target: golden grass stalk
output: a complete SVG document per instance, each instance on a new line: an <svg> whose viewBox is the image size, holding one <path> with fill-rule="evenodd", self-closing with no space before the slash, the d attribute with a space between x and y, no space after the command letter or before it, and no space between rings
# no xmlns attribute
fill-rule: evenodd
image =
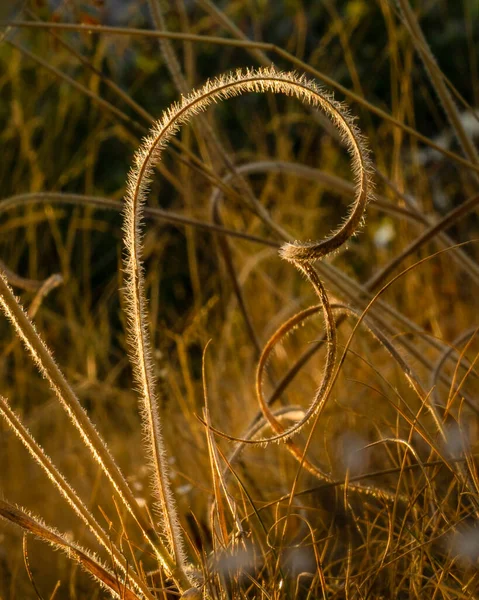
<svg viewBox="0 0 479 600"><path fill-rule="evenodd" d="M140 396L142 417L153 480L153 488L169 552L178 568L184 571L187 567L176 508L170 489L165 449L162 437L158 405L157 381L152 360L152 349L148 327L147 306L142 259L142 223L145 203L154 167L161 159L162 152L175 133L195 115L204 111L210 104L247 92L271 92L294 96L304 103L323 111L338 129L350 152L357 189L356 196L348 217L342 226L324 241L314 244L286 244L281 250L282 257L293 263L310 278L322 302L330 341L323 388L318 393L322 396L333 370L336 352L333 321L324 287L309 263L337 249L353 235L361 222L370 193L369 162L363 140L344 107L314 83L292 73L282 73L273 68L239 71L210 81L166 110L145 139L137 152L129 175L125 203L125 221L124 225L126 254L124 266L126 275L125 292L125 303L128 321L128 334L134 377ZM275 439L289 436L293 431L280 431ZM319 400L308 413L308 417L314 413ZM299 429L306 421L294 427L294 431Z"/></svg>
<svg viewBox="0 0 479 600"><path fill-rule="evenodd" d="M11 322L17 334L24 343L41 374L45 377L80 434L85 444L119 495L124 505L139 525L144 536L150 543L168 574L173 575L175 571L175 567L157 535L151 529L140 509L124 477L109 451L104 441L98 433L68 382L54 360L51 352L36 331L33 324L24 311L9 286L4 275L0 273L0 306L4 313ZM188 582L179 574L183 587L189 587Z"/></svg>
<svg viewBox="0 0 479 600"><path fill-rule="evenodd" d="M236 526L236 535L240 535L245 534L239 518L235 500L228 491L218 451L212 430L209 410L205 359L209 341L203 350L202 369L202 378L204 398L204 404L203 415L206 426L207 443L213 481L214 499L211 510L211 520L212 532L215 532L215 524L214 514L217 514L219 526L219 535L213 537L213 542L216 543L216 537L218 537L223 548L227 546L229 537L227 531L225 508L223 501L223 495L227 506Z"/></svg>
<svg viewBox="0 0 479 600"><path fill-rule="evenodd" d="M68 483L52 462L50 458L38 444L16 414L10 407L8 401L0 396L0 413L27 449L32 457L44 471L55 487L96 538L99 543L111 556L121 571L125 581L130 581L139 592L141 597L152 600L153 596L151 595L145 582L132 570L125 557L121 553L108 535L98 523L72 487Z"/></svg>
<svg viewBox="0 0 479 600"><path fill-rule="evenodd" d="M93 207L97 209L120 212L124 209L122 204L114 199L96 196L58 192L32 192L34 193L19 194L0 200L0 215L21 206L27 206L39 203L63 204L77 206L81 205ZM274 241L222 226L183 215L172 211L154 207L145 207L144 214L149 219L180 225L194 227L199 229L223 234L240 239L275 248L279 248L280 244Z"/></svg>
<svg viewBox="0 0 479 600"><path fill-rule="evenodd" d="M408 0L396 0L404 23L410 33L414 43L437 94L446 115L459 143L470 162L477 165L479 162L479 157L473 141L468 134L461 121L457 108L445 82L444 77L428 44L413 10L412 9Z"/></svg>
<svg viewBox="0 0 479 600"><path fill-rule="evenodd" d="M207 43L224 46L240 47L250 50L257 49L275 53L280 58L287 61L295 67L303 70L365 108L385 121L405 132L412 137L422 142L453 161L475 172L479 172L479 165L466 159L459 155L438 145L426 136L392 116L383 110L316 69L306 62L296 57L286 50L271 43L254 41L249 39L235 39L186 33L156 31L131 28L87 25L72 23L39 22L15 20L7 22L0 22L0 26L5 25L11 28L22 28L93 32L149 38L161 38L186 41ZM64 74L50 68L49 64L27 50L8 40L9 43L40 64L45 68L53 72L90 97L104 108L114 113L119 111L99 96L94 97L88 90ZM128 120L123 113L122 120ZM265 62L260 58L259 63Z"/></svg>
<svg viewBox="0 0 479 600"><path fill-rule="evenodd" d="M282 238L288 238L287 233L275 222L271 218L268 212L254 195L247 181L238 170L221 143L213 129L203 115L199 114L197 120L199 136L199 141L205 141L213 158L227 169L241 191L240 200L249 208L273 231ZM167 67L178 92L182 95L188 95L188 85L170 40L160 36L159 43ZM148 0L151 15L158 30L166 31L166 21L164 17L162 0Z"/></svg>
<svg viewBox="0 0 479 600"><path fill-rule="evenodd" d="M99 559L86 550L69 541L54 529L46 525L38 518L34 517L25 511L0 499L0 516L13 523L42 540L48 542L53 548L63 550L68 557L73 559L87 572L92 576L114 597L123 600L140 600L138 596L127 587L125 583L119 580L117 575L100 563Z"/></svg>
<svg viewBox="0 0 479 600"><path fill-rule="evenodd" d="M53 274L44 281L39 288L34 297L28 308L27 313L30 318L34 319L45 297L50 294L51 291L63 283L63 279L62 275L58 274Z"/></svg>
<svg viewBox="0 0 479 600"><path fill-rule="evenodd" d="M477 326L475 324L474 326L461 333L457 338L452 341L450 347L446 348L438 358L436 363L430 374L429 387L433 389L432 396L433 400L437 405L439 403L438 392L438 384L442 367L449 356L454 352L458 352L457 347L466 341L472 341L477 335L479 331ZM472 374L477 378L477 375L473 370ZM452 388L452 381L451 386Z"/></svg>
<svg viewBox="0 0 479 600"><path fill-rule="evenodd" d="M135 165L130 173L126 199L125 226L127 257L125 264L128 314L131 326L130 338L135 375L144 403L144 415L150 434L149 444L152 449L157 489L161 489L159 500L163 510L172 511L171 496L162 474L164 469L164 454L156 405L156 384L150 357L151 351L146 322L146 300L144 294L143 269L141 263L141 224L144 204L153 167L160 160L162 151L171 137L178 131L179 127L197 113L205 110L211 103L249 91L256 92L272 92L295 96L306 104L322 110L338 129L350 153L357 192L350 213L343 225L321 242L304 244L296 243L284 245L280 252L282 257L298 266L312 281L324 306L330 340L328 357L325 374L331 373L335 355L334 328L327 310L327 297L319 279L311 267L307 264L336 250L354 234L361 223L371 190L369 161L364 142L345 108L315 84L292 73L281 73L272 68L241 72L216 79L170 108L145 139L135 157ZM181 555L180 545L175 549L176 520L173 516L166 527L173 552L177 557ZM308 418L313 414L319 402L316 397L313 408L308 413ZM275 439L289 436L288 432L281 432ZM295 426L294 431L298 430L306 421Z"/></svg>
<svg viewBox="0 0 479 600"><path fill-rule="evenodd" d="M28 291L37 292L45 285L46 281L42 281L34 280L22 277L7 267L7 266L4 262L0 260L0 270L4 273L7 278L8 282L13 286Z"/></svg>

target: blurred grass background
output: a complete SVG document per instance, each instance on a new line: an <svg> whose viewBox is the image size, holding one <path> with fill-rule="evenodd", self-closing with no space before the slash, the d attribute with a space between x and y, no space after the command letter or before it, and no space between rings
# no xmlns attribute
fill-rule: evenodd
<svg viewBox="0 0 479 600"><path fill-rule="evenodd" d="M146 1L29 1L3 6L0 54L1 197L57 192L109 198L121 203L133 154L149 124L179 96L157 39L145 36L28 27L16 21L88 24L150 30L155 28ZM332 265L355 281L365 283L424 230L426 218L433 222L477 194L477 172L426 145L369 109L365 101L460 155L435 91L393 3L388 0L321 0L316 2L243 0L214 4L248 39L273 44L356 94L357 100L336 90L335 97L348 103L371 147L379 204L370 204L365 230L332 260ZM207 339L212 339L207 366L210 408L215 426L239 436L257 411L253 385L257 351L248 333L216 237L208 231L148 219L144 242L151 329L156 349L155 359L166 393L164 430L172 461L173 484L185 529L198 546L211 548L208 510L212 486L203 424L196 419L202 408L201 357ZM22 205L20 198L13 209L0 213L0 260L19 277L40 282L58 272L64 281L43 299L34 321L141 499L150 501L138 415L126 350L121 290L121 215L117 212L45 202ZM433 528L427 517L406 526L388 505L360 503L356 517L346 512L334 490L318 490L297 500L314 528L330 597L476 598L479 546L474 513L448 469L437 467L432 478L442 514ZM208 110L207 117L236 166L255 162L259 171L247 176L256 195L278 223L298 239L318 239L328 234L344 217L349 197L340 186L256 163L297 163L352 182L347 156L330 127L290 98L248 95ZM310 454L337 478L397 467L399 472L382 476L376 485L415 498L426 514L431 502L421 470L404 467L438 458L397 411L394 389L418 411L421 406L395 362L365 331L358 332L333 394L311 444ZM477 450L477 379L471 374L478 347L473 335L477 322L477 243L466 244L455 262L450 251L427 262L392 285L382 298L419 328L418 332L390 317L394 340L408 340L417 354L402 350L426 385L430 383L431 366L448 346L469 330L459 346L466 366L446 362L443 373L457 382L468 373L457 395L446 384L438 387L445 423L454 434L463 457ZM119 526L110 490L5 319L0 320L2 392L95 513L100 510ZM474 0L413 2L429 45L453 91L467 130L477 140L479 95L479 5ZM235 269L260 346L292 313L315 302L312 291L274 249L238 239L230 241ZM204 169L219 172L219 163L194 127L181 130L182 148L170 147L152 185L149 205L210 222L212 183ZM87 546L91 541L12 433L0 423L1 496L23 505ZM246 450L236 469L258 506L289 493L298 466L281 446ZM44 597L100 599L104 593L64 557L31 539L28 552L34 578ZM198 41L172 41L190 89L229 69L259 64L256 50ZM0 599L36 597L24 567L21 533L2 522L0 526ZM229 39L234 36L203 2L170 1L165 12L168 31ZM277 381L323 329L314 321L290 336L274 357L272 371ZM288 388L283 401L306 408L318 381L324 355L319 351ZM306 539L303 556L283 559L292 584L285 597L315 597L310 580L299 578L299 572L315 570L311 539ZM220 211L227 227L274 240L274 236L230 194ZM477 214L473 211L446 230L453 243L478 238ZM406 267L438 250L437 236L403 262ZM11 283L27 308L37 292L22 281ZM278 68L303 70L283 54L265 53ZM285 513L285 502L263 512L269 528ZM407 439L416 456L394 441L365 450L366 445L381 439ZM348 597L341 577L347 560L352 581ZM334 295L353 303L354 293L348 297L329 280L326 285ZM382 577L361 579L362 572L381 564ZM301 476L300 489L319 485L310 475ZM367 539L357 539L354 521L360 520ZM353 326L347 323L339 332L344 345ZM439 437L428 415L424 424L437 441ZM406 556L414 537L419 547ZM194 166L185 148L199 159Z"/></svg>

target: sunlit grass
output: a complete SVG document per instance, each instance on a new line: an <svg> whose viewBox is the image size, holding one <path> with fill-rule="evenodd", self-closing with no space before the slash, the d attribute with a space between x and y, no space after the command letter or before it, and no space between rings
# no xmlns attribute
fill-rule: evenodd
<svg viewBox="0 0 479 600"><path fill-rule="evenodd" d="M1 326L1 411L18 435L2 424L1 515L70 553L72 560L48 547L3 521L0 530L0 597L74 598L106 597L108 593L78 568L79 563L122 598L172 598L192 585L208 598L473 598L478 592L477 489L477 283L477 165L472 111L440 73L430 61L437 40L427 27L436 14L465 25L466 74L456 83L472 105L479 103L473 5L465 1L462 12L442 1L413 15L406 0L400 2L403 18L391 2L324 2L324 13L294 11L294 21L270 8L253 15L231 2L223 11L207 0L186 11L178 7L163 14L162 4L153 0L143 7L153 15L150 26L137 15L117 31L84 32L86 13L102 22L101 9L70 14L66 4L54 15L32 2L14 15L0 47L2 141L0 223L6 277L65 376L63 381L21 311L11 315L18 335L5 319ZM141 240L129 269L122 269L122 202L129 165L152 121L183 94L239 66L268 67L273 60L278 70L303 72L346 100L370 147L376 189L360 233L342 245L359 223L363 207L334 255L315 262L319 280L299 250L293 261L311 278L324 303L329 343L315 289L277 253L285 240L321 241L340 226L356 196L347 152L333 126L295 98L255 93L221 102L182 127L154 168L141 234L130 213L130 246ZM152 422L161 421L159 477L151 490L149 460L142 437L155 444L146 401L141 424L136 391L146 374L158 383ZM128 363L128 332L140 330L150 342L145 373L134 378ZM76 412L80 437L18 339L23 336L59 396ZM144 266L142 312L132 309L134 279L140 256ZM19 442L18 436L62 492L58 493ZM12 313L15 302L2 282L3 302ZM286 439L258 447L248 442L276 437ZM141 31L154 24L164 32L156 38ZM378 36L373 58L366 52L372 36ZM293 24L286 34L279 34L281 18ZM137 365L146 353L133 341ZM436 148L444 133L448 148ZM263 423L257 392L269 425ZM50 29L36 19L55 21Z"/></svg>

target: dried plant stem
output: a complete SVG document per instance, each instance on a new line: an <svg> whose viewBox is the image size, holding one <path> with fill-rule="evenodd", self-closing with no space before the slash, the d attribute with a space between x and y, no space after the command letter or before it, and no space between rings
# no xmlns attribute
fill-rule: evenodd
<svg viewBox="0 0 479 600"><path fill-rule="evenodd" d="M216 512L219 524L219 533L216 537L219 539L222 546L226 547L228 543L228 533L226 522L225 508L223 502L223 497L225 498L227 506L236 526L236 535L243 535L244 533L234 499L229 493L221 464L218 450L211 427L211 422L209 413L206 370L205 362L206 358L206 353L209 343L208 343L203 350L202 369L202 377L204 400L203 418L206 424L206 429L207 443L212 473L214 494L214 501L211 508L211 518L212 532L215 532L215 520L213 517ZM212 542L216 542L215 535Z"/></svg>
<svg viewBox="0 0 479 600"><path fill-rule="evenodd" d="M336 360L337 349L335 321L326 292L315 270L307 263L298 263L298 267L312 284L321 303L325 325L326 349L326 357L321 382L315 394L313 401L302 419L286 430L283 425L273 416L264 397L262 385L265 366L271 351L279 339L283 337L285 331L291 328L289 321L277 330L267 343L258 362L256 380L256 395L261 411L277 435L267 438L254 439L254 444L263 444L289 437L294 433L296 433L309 422L312 417L322 411L328 394Z"/></svg>
<svg viewBox="0 0 479 600"><path fill-rule="evenodd" d="M156 38L162 37L173 40L209 43L219 45L237 47L248 49L259 49L277 54L280 58L284 59L296 67L308 73L347 97L352 101L357 103L404 132L427 145L453 161L473 171L479 172L479 165L475 164L459 155L440 146L419 132L395 118L386 112L340 84L326 75L282 48L270 43L253 41L248 39L242 40L212 36L207 36L185 33L154 31L142 29L87 25L67 23L39 22L15 20L7 22L0 22L0 26L4 25L13 28L19 27L36 29L53 29L74 31L95 32L109 34ZM30 56L36 61L35 55Z"/></svg>
<svg viewBox="0 0 479 600"><path fill-rule="evenodd" d="M58 192L36 192L32 193L21 194L0 200L0 214L19 207L39 203L55 203L69 205L80 205L91 206L103 210L112 210L118 212L123 211L123 205L118 201L108 198ZM280 243L261 237L252 235L215 224L185 216L171 211L153 207L145 207L144 212L147 218L179 225L195 227L202 230L218 233L275 248L280 248Z"/></svg>
<svg viewBox="0 0 479 600"><path fill-rule="evenodd" d="M448 443L447 434L443 426L438 410L434 403L429 401L429 397L423 389L421 384L407 364L393 348L392 342L383 336L382 343L399 363L409 383L428 410L432 416L438 431L440 433L444 443ZM407 273L421 264L436 256L451 250L449 249L439 251L432 255L418 261L416 263L402 271L380 289L370 301L359 317L354 327L344 348L333 378L331 388L338 377L342 365L345 359L353 338L362 322L364 321L369 310L380 296L397 280ZM443 454L437 446L428 441L438 455L457 477L459 481L467 490L468 487L471 491L469 498L476 514L479 515L479 500L475 494L474 487L466 471L461 463L453 463L449 465Z"/></svg>
<svg viewBox="0 0 479 600"><path fill-rule="evenodd" d="M87 572L91 575L106 589L116 598L123 600L140 600L138 596L130 590L108 569L94 556L84 549L66 540L67 539L52 528L46 525L39 519L34 517L23 510L16 507L0 499L0 516L13 523L42 540L48 542L54 549L60 549L66 553L68 557L73 559Z"/></svg>
<svg viewBox="0 0 479 600"><path fill-rule="evenodd" d="M63 283L63 279L62 275L58 274L53 274L44 281L41 286L38 290L28 308L27 313L30 319L34 319L45 297L49 295L51 291Z"/></svg>
<svg viewBox="0 0 479 600"><path fill-rule="evenodd" d="M45 283L44 281L34 280L22 277L9 268L7 266L4 262L0 260L0 269L6 276L8 281L12 286L29 291L37 292Z"/></svg>
<svg viewBox="0 0 479 600"><path fill-rule="evenodd" d="M397 0L402 18L413 39L414 44L423 62L427 72L435 89L452 128L465 154L470 162L477 165L479 161L478 153L474 144L467 133L462 123L456 106L444 80L443 75L434 57L424 36L420 26L408 0Z"/></svg>
<svg viewBox="0 0 479 600"><path fill-rule="evenodd" d="M287 232L272 220L268 212L256 198L246 180L237 169L204 115L198 114L197 121L200 134L199 139L206 141L211 153L211 158L221 163L231 176L241 191L240 198L242 203L252 210L271 230L284 239L289 239ZM179 93L186 96L189 90L179 62L170 40L162 37L159 40L161 49L171 76ZM148 0L150 11L157 29L166 31L166 23L163 13L162 0Z"/></svg>
<svg viewBox="0 0 479 600"><path fill-rule="evenodd" d="M262 47L255 44L256 43L251 44L251 42L244 32L233 23L224 12L223 12L210 0L197 0L197 3L217 21L217 23L232 33L235 38L248 44L247 49L251 56L258 61L259 64L265 67L270 66L271 62L267 55L263 52Z"/></svg>
<svg viewBox="0 0 479 600"><path fill-rule="evenodd" d="M82 437L87 447L121 498L123 503L140 527L144 536L150 543L168 574L177 576L174 565L162 544L142 514L126 481L107 448L105 443L96 430L67 381L55 362L51 353L37 333L32 323L25 313L15 297L4 276L0 273L0 306L27 348L40 372L47 380Z"/></svg>
<svg viewBox="0 0 479 600"><path fill-rule="evenodd" d="M33 458L44 471L53 484L74 511L90 530L107 553L111 555L125 577L127 577L144 598L154 599L145 583L128 565L126 559L95 519L89 510L63 476L54 465L49 457L36 442L30 433L9 405L6 399L0 397L0 412L10 426L25 446Z"/></svg>
<svg viewBox="0 0 479 600"><path fill-rule="evenodd" d="M141 410L153 477L153 487L169 551L178 569L185 572L186 562L176 509L169 484L165 452L158 409L157 382L151 357L152 352L148 326L142 255L142 230L143 209L154 167L160 160L162 151L181 125L189 121L191 117L205 110L211 103L247 92L273 92L294 96L306 104L321 109L339 130L350 152L357 185L357 193L350 214L344 224L325 240L316 244L288 244L281 249L283 257L295 263L314 283L328 315L328 329L331 340L326 377L331 373L335 355L333 321L327 309L327 297L321 283L308 263L336 249L354 233L360 224L369 195L369 161L361 137L344 107L313 83L291 73L282 73L272 69L238 72L208 82L203 88L193 92L167 110L138 150L128 180L125 210L126 296L125 301L128 319L132 366L141 401ZM281 433L278 438L287 436Z"/></svg>
<svg viewBox="0 0 479 600"><path fill-rule="evenodd" d="M45 60L11 39L7 39L6 42L13 47L32 60L39 64L57 77L66 81L75 89L89 97L97 103L100 108L112 114L122 122L127 124L136 129L143 131L143 127L123 112L106 100L102 98L66 74L61 71Z"/></svg>
<svg viewBox="0 0 479 600"><path fill-rule="evenodd" d="M227 237L219 234L217 238L219 249L232 285L234 293L236 297L240 311L243 317L247 332L254 347L257 357L259 357L261 350L261 346L258 335L251 319L240 283L239 283L235 268L231 250ZM218 188L215 188L210 201L211 205L213 221L217 224L223 226L223 222L220 213Z"/></svg>
<svg viewBox="0 0 479 600"><path fill-rule="evenodd" d="M475 337L478 332L477 325L474 326L461 333L457 338L453 340L449 348L445 349L438 359L430 375L429 386L433 388L432 397L437 406L439 403L437 385L440 378L441 369L448 357L455 351L457 352L456 348L461 344ZM472 373L477 377L476 372Z"/></svg>
<svg viewBox="0 0 479 600"><path fill-rule="evenodd" d="M474 210L479 203L479 195L467 200L452 210L446 215L428 228L389 262L375 275L370 278L364 285L369 289L375 289L382 285L393 270L397 268L405 259L429 241L436 237L438 233L450 227L459 220Z"/></svg>
<svg viewBox="0 0 479 600"><path fill-rule="evenodd" d="M159 44L168 69L177 90L183 94L187 94L189 92L187 83L183 75L179 61L169 39L165 37L159 37ZM157 30L167 31L166 22L163 12L162 0L148 0L149 9L154 23Z"/></svg>

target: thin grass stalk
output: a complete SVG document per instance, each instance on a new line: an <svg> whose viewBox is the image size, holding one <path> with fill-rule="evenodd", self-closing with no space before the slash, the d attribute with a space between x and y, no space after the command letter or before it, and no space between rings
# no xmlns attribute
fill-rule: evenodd
<svg viewBox="0 0 479 600"><path fill-rule="evenodd" d="M0 269L5 275L10 285L14 286L27 291L33 292L37 292L46 282L22 277L9 268L4 262L0 260Z"/></svg>
<svg viewBox="0 0 479 600"><path fill-rule="evenodd" d="M39 519L5 501L0 499L0 516L20 527L25 531L48 543L55 549L59 549L66 553L69 558L74 560L88 573L96 580L114 597L123 600L141 600L138 596L119 581L115 574L107 568L93 555L86 550L68 540L54 529L46 525Z"/></svg>
<svg viewBox="0 0 479 600"><path fill-rule="evenodd" d="M61 285L64 281L62 275L58 274L53 274L44 281L41 286L36 293L27 310L28 317L31 319L34 319L44 299L49 295L52 290Z"/></svg>
<svg viewBox="0 0 479 600"><path fill-rule="evenodd" d="M345 223L325 240L316 244L288 244L282 248L282 256L292 262L301 262L301 269L311 277L308 262L335 250L349 238L360 224L369 195L369 162L361 137L344 108L313 83L289 73L281 73L273 69L261 69L257 71L247 71L225 76L210 82L168 109L138 150L128 180L125 204L125 271L126 275L125 298L129 328L130 355L136 384L140 395L143 424L152 467L153 487L169 551L177 567L184 573L186 562L176 509L169 485L167 463L158 410L157 382L151 357L152 351L147 319L147 310L142 259L142 228L143 209L154 167L160 160L162 151L181 125L189 121L191 117L205 110L211 103L247 92L272 92L295 96L301 101L324 111L341 133L349 148L358 189L350 214ZM330 359L336 347L332 344ZM324 293L324 303L328 299Z"/></svg>
<svg viewBox="0 0 479 600"><path fill-rule="evenodd" d="M213 535L215 530L214 523L214 512L216 512L220 526L221 540L223 547L227 547L229 540L225 510L222 498L224 496L230 513L236 526L235 536L243 535L244 533L238 513L235 501L228 491L220 461L219 455L214 436L211 430L211 423L209 409L206 370L206 353L209 343L208 343L203 350L202 367L202 378L204 401L203 417L206 424L206 431L208 452L210 460L214 492L214 499L211 512L212 516L211 521ZM216 511L212 510L214 506L218 509Z"/></svg>
<svg viewBox="0 0 479 600"><path fill-rule="evenodd" d="M403 21L413 39L413 42L419 54L436 92L443 107L449 122L465 154L471 163L475 164L479 164L479 157L474 143L470 138L465 129L462 123L456 106L450 94L440 69L435 59L425 38L418 21L412 9L408 0L396 0Z"/></svg>
<svg viewBox="0 0 479 600"><path fill-rule="evenodd" d="M43 599L37 587L30 567L30 563L28 555L27 540L27 533L25 530L23 533L23 552L25 569L26 569L28 577L31 583L37 597L37 600L43 600Z"/></svg>
<svg viewBox="0 0 479 600"><path fill-rule="evenodd" d="M100 467L119 495L124 505L138 524L144 536L150 543L158 558L170 575L176 572L171 559L154 532L144 518L126 481L111 455L105 443L93 425L78 399L54 360L52 354L36 331L33 324L23 310L9 286L4 276L0 272L0 306L24 344L41 374L45 377L80 434L85 444Z"/></svg>
<svg viewBox="0 0 479 600"><path fill-rule="evenodd" d="M393 270L402 264L404 260L416 251L422 246L437 236L438 233L450 227L462 218L474 210L479 203L479 195L465 201L435 223L429 227L419 236L384 266L363 285L369 289L375 289L382 285Z"/></svg>
<svg viewBox="0 0 479 600"><path fill-rule="evenodd" d="M458 352L457 347L467 340L471 339L478 333L477 325L475 325L462 333L452 341L450 347L446 349L438 359L431 373L429 384L432 389L433 387L433 392L432 396L437 406L439 404L438 391L437 390L441 369L448 357L454 352Z"/></svg>
<svg viewBox="0 0 479 600"><path fill-rule="evenodd" d="M241 202L251 209L270 229L282 238L289 239L288 233L272 220L267 210L257 200L245 178L241 176L210 124L202 114L198 114L197 120L200 136L198 136L200 141L205 140L211 153L211 160L220 162L225 167L239 187L242 193L240 194ZM168 38L159 37L160 47L170 74L179 93L186 96L189 90L188 85L173 47ZM167 31L166 22L163 12L162 0L148 0L150 11L157 29Z"/></svg>
<svg viewBox="0 0 479 600"><path fill-rule="evenodd" d="M84 94L96 102L101 109L113 115L122 122L141 132L144 132L144 128L116 107L75 80L52 65L47 61L33 53L20 44L10 39L5 39L6 43L13 47L32 60L37 63L57 77L65 81L76 90Z"/></svg>
<svg viewBox="0 0 479 600"><path fill-rule="evenodd" d="M382 469L349 477L349 482L357 482L369 478L373 479L382 477L388 475L419 470L423 470L417 463L398 467L393 467L386 469ZM322 490L344 486L344 479L336 479L328 482L323 482L312 487L305 488L294 493L294 497L300 497L316 493ZM289 500L291 494L289 493L281 496L272 501L266 503L257 510L260 512L269 508L275 504L282 503ZM430 460L422 463L422 468L426 469L430 468L434 469L443 465L445 463L441 458L436 460ZM452 463L467 463L467 457L454 457L447 459ZM250 518L254 514L249 514L244 518ZM478 458L478 454L473 454L473 458Z"/></svg>
<svg viewBox="0 0 479 600"><path fill-rule="evenodd" d="M80 205L91 206L103 210L113 210L117 212L122 212L124 208L122 204L114 199L76 194L70 194L62 192L32 192L34 193L19 194L0 200L0 214L15 209L20 206L26 206L39 203L56 203L75 206ZM189 217L171 211L153 207L144 207L145 217L153 220L162 221L178 225L196 227L201 230L214 232L279 249L280 243L261 237L234 230L223 226Z"/></svg>
<svg viewBox="0 0 479 600"><path fill-rule="evenodd" d="M184 94L188 94L188 85L183 75L181 67L175 52L169 39L165 37L158 38L162 54L169 72L176 88L179 93ZM156 29L162 31L167 31L166 22L163 11L162 0L148 0L148 6Z"/></svg>
<svg viewBox="0 0 479 600"><path fill-rule="evenodd" d="M341 270L326 262L319 262L316 266L321 275L354 305L364 306L370 301L373 296L372 290L350 278L347 277ZM420 327L410 319L395 309L388 303L379 298L374 304L381 311L373 311L374 317L379 320L380 316L385 314L400 323L403 328L418 335L423 333ZM428 368L431 366L424 355L421 355L408 341L401 338L400 343L413 355ZM429 337L427 340L430 346L442 352L444 348L445 344L433 337ZM381 322L385 329L395 334L394 327L391 323L381 318ZM465 244L457 244L441 251L451 251Z"/></svg>
<svg viewBox="0 0 479 600"><path fill-rule="evenodd" d="M217 235L219 248L229 277L245 324L248 335L254 347L257 357L259 357L261 352L261 346L258 335L252 321L242 289L237 276L229 243L225 235ZM213 221L219 225L224 226L219 209L219 197L217 193L218 188L215 188L210 201Z"/></svg>
<svg viewBox="0 0 479 600"><path fill-rule="evenodd" d="M95 66L73 46L67 42L53 30L48 31L55 41L63 47L83 65L86 67L100 79L102 83L108 87L142 118L149 124L155 120L147 111L131 98L131 96L124 91L109 77ZM32 10L25 11L30 17L38 22L41 22Z"/></svg>
<svg viewBox="0 0 479 600"><path fill-rule="evenodd" d="M396 281L404 275L413 269L434 257L446 252L450 249L441 250L430 256L418 261L414 264L401 272L379 290L371 300L363 311L355 325L343 350L340 360L333 378L332 386L339 374L342 365L346 357L350 345L354 336L360 325L364 320L370 308L378 298L382 294ZM404 373L411 386L418 396L424 401L428 397L422 388L422 385L414 375L411 369L405 364ZM426 402L426 406L432 416L444 443L448 444L448 438L441 421L440 416L434 403ZM466 489L470 488L470 481L462 465L460 464L454 464L452 469L458 480ZM479 500L474 493L470 493L469 497L474 508L476 515L479 515ZM394 347L390 341L385 345L388 349ZM442 454L438 448L435 448L435 452L442 457ZM397 356L396 360L399 360L399 356L396 351L393 356ZM448 464L445 458L443 463Z"/></svg>
<svg viewBox="0 0 479 600"><path fill-rule="evenodd" d="M271 61L266 54L262 51L262 47L255 44L251 45L251 41L243 31L235 25L233 21L210 0L196 0L198 5L200 5L207 13L211 15L216 22L232 33L233 37L247 44L246 48L248 52L258 63L264 67L268 67L271 66Z"/></svg>
<svg viewBox="0 0 479 600"><path fill-rule="evenodd" d="M96 520L90 511L54 465L49 457L36 442L33 437L9 405L8 401L0 396L0 413L24 445L32 457L42 469L58 491L81 520L95 537L99 543L112 557L124 576L125 580L129 579L143 598L153 600L153 597L144 581L131 569L126 560L117 547Z"/></svg>
<svg viewBox="0 0 479 600"><path fill-rule="evenodd" d="M436 220L424 213L415 199L407 194L403 193L382 173L376 169L376 174L377 178L382 180L394 194L399 199L403 200L415 215L418 221L429 227L435 226ZM461 267L466 274L477 283L479 280L479 266L476 261L472 258L463 250L460 248L454 251L453 255L454 259ZM453 246L456 242L444 231L440 231L436 237L444 247Z"/></svg>
<svg viewBox="0 0 479 600"><path fill-rule="evenodd" d="M444 413L445 416L447 416L452 405L461 391L468 377L473 374L477 377L477 375L474 369L479 359L479 353L476 354L462 378L456 385L457 379L459 375L459 368L461 361L458 362L454 371L450 388L449 395ZM467 342L461 354L461 358L463 357L474 339L475 335ZM479 331L479 327L475 332ZM461 407L463 402L461 400Z"/></svg>
<svg viewBox="0 0 479 600"><path fill-rule="evenodd" d="M256 48L275 53L296 67L308 73L321 81L326 85L337 90L352 101L359 104L389 123L401 129L409 135L422 142L454 162L463 166L472 171L479 172L479 166L473 163L459 155L440 146L410 126L406 125L383 110L372 104L305 62L297 58L289 52L273 44L265 42L248 41L211 36L206 36L184 33L152 31L142 29L75 24L69 23L44 23L16 20L4 22L0 21L0 26L7 26L12 28L55 29L75 31L93 32L109 34L157 38L162 37L184 41L199 42L246 48Z"/></svg>
<svg viewBox="0 0 479 600"><path fill-rule="evenodd" d="M268 341L261 355L257 366L256 383L256 395L260 408L276 435L269 438L254 439L256 444L264 444L290 437L294 433L298 433L323 407L324 400L327 396L331 381L336 360L337 350L336 331L335 322L326 292L314 269L307 263L299 263L298 266L314 287L321 304L325 326L326 348L326 357L321 380L312 402L302 419L287 429L273 416L265 399L262 388L264 369L272 348L276 345L278 338L283 336L285 328L281 327ZM288 320L288 330L291 325Z"/></svg>

